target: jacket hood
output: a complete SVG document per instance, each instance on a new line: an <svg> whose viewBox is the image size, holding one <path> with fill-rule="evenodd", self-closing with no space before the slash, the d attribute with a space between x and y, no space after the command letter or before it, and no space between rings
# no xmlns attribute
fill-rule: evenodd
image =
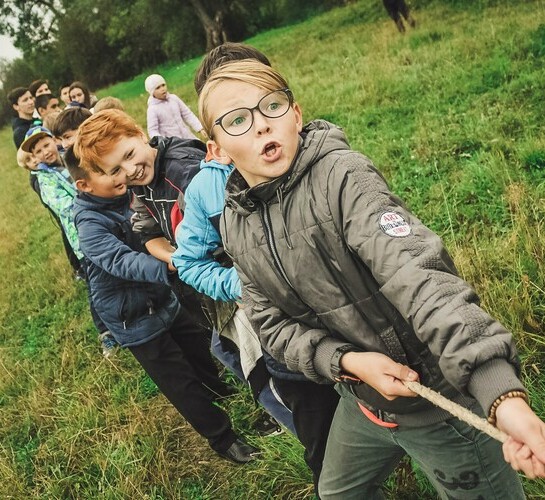
<svg viewBox="0 0 545 500"><path fill-rule="evenodd" d="M207 160L202 160L200 166L200 170L208 168L212 169L216 169L228 172L229 174L234 168L235 167L231 164L227 165L219 162L215 160L205 161Z"/></svg>
<svg viewBox="0 0 545 500"><path fill-rule="evenodd" d="M172 160L178 162L183 158L188 158L198 152L202 152L206 153L206 146L199 139L183 139L176 137L170 137L156 136L149 140L149 145L158 151L154 163L154 177L148 187L154 189L156 185L162 183L165 178L168 163Z"/></svg>
<svg viewBox="0 0 545 500"><path fill-rule="evenodd" d="M324 120L315 120L306 125L300 134L299 147L292 165L285 174L277 178L250 188L240 173L235 169L228 180L226 188L227 194L227 206L245 217L255 209L256 201L267 201L276 195L280 202L284 195L293 189L308 172L314 164L333 151L348 150L349 146L344 133L340 128Z"/></svg>
<svg viewBox="0 0 545 500"><path fill-rule="evenodd" d="M130 206L131 194L129 190L125 194L114 198L105 198L96 196L83 192L79 192L77 197L74 200L74 215L75 215L85 210L113 210L117 211Z"/></svg>

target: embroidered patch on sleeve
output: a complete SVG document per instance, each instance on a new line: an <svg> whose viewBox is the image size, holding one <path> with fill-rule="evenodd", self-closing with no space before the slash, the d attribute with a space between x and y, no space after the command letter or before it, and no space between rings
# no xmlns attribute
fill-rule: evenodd
<svg viewBox="0 0 545 500"><path fill-rule="evenodd" d="M400 215L394 212L384 212L380 217L379 224L382 231L386 234L392 237L403 237L408 236L411 232L411 228L405 219Z"/></svg>

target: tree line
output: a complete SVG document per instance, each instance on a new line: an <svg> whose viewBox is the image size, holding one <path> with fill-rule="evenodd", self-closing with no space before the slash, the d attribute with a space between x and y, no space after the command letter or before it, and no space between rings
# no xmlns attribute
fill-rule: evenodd
<svg viewBox="0 0 545 500"><path fill-rule="evenodd" d="M335 6L345 4L348 0L318 0L311 2L303 0L92 0L1 0L0 5L0 33L10 37L23 54L23 58L8 62L0 60L0 79L2 86L0 93L0 126L8 122L12 112L4 97L11 88L26 85L37 78L48 78L52 89L75 80L83 80L93 89L124 80L167 61L181 61L197 56L227 40L240 41L261 31L296 22Z"/></svg>

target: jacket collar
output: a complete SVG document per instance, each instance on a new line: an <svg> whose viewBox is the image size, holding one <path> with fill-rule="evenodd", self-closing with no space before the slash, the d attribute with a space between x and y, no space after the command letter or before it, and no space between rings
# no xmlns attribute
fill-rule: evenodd
<svg viewBox="0 0 545 500"><path fill-rule="evenodd" d="M129 189L125 194L114 198L106 198L93 195L89 193L83 192L78 192L78 204L87 208L96 208L112 210L118 210L130 207L131 193Z"/></svg>
<svg viewBox="0 0 545 500"><path fill-rule="evenodd" d="M290 192L310 170L314 164L326 155L336 150L350 149L345 136L340 128L324 120L316 120L306 125L300 135L299 147L292 164L286 173L277 178L250 188L239 172L235 169L228 179L226 188L227 194L227 206L243 215L247 215L255 210L256 202L262 201L267 202L276 198L282 199L284 194Z"/></svg>
<svg viewBox="0 0 545 500"><path fill-rule="evenodd" d="M168 102L171 94L169 93L167 93L166 99L158 99L152 96L149 96L148 101L148 106L151 105L156 105Z"/></svg>

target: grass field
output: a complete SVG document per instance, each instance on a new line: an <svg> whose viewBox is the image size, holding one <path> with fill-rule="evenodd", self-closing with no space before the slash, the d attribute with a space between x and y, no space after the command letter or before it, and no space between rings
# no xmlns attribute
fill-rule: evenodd
<svg viewBox="0 0 545 500"><path fill-rule="evenodd" d="M360 0L300 24L261 34L248 42L263 50L287 77L307 120L321 116L343 127L353 147L373 159L390 183L417 216L443 237L463 276L481 294L483 306L514 332L523 363L523 373L535 411L545 419L544 353L545 155L543 108L545 100L545 1L420 1L414 13L419 27L400 37L378 1ZM225 403L238 429L265 452L262 460L241 468L217 458L160 394L127 352L121 352L112 363L101 357L87 307L85 288L73 280L63 252L59 232L29 186L26 173L17 167L10 129L0 130L0 202L4 214L0 232L0 498L215 499L298 499L312 497L311 477L302 459L302 447L288 435L264 439L253 436L250 426L257 413L246 391ZM394 499L435 498L426 480L405 463L387 483L388 497ZM128 111L145 125L144 75L98 93L122 98ZM173 90L196 110L192 79L198 60L159 68ZM525 481L528 498L545 498L544 481Z"/></svg>

